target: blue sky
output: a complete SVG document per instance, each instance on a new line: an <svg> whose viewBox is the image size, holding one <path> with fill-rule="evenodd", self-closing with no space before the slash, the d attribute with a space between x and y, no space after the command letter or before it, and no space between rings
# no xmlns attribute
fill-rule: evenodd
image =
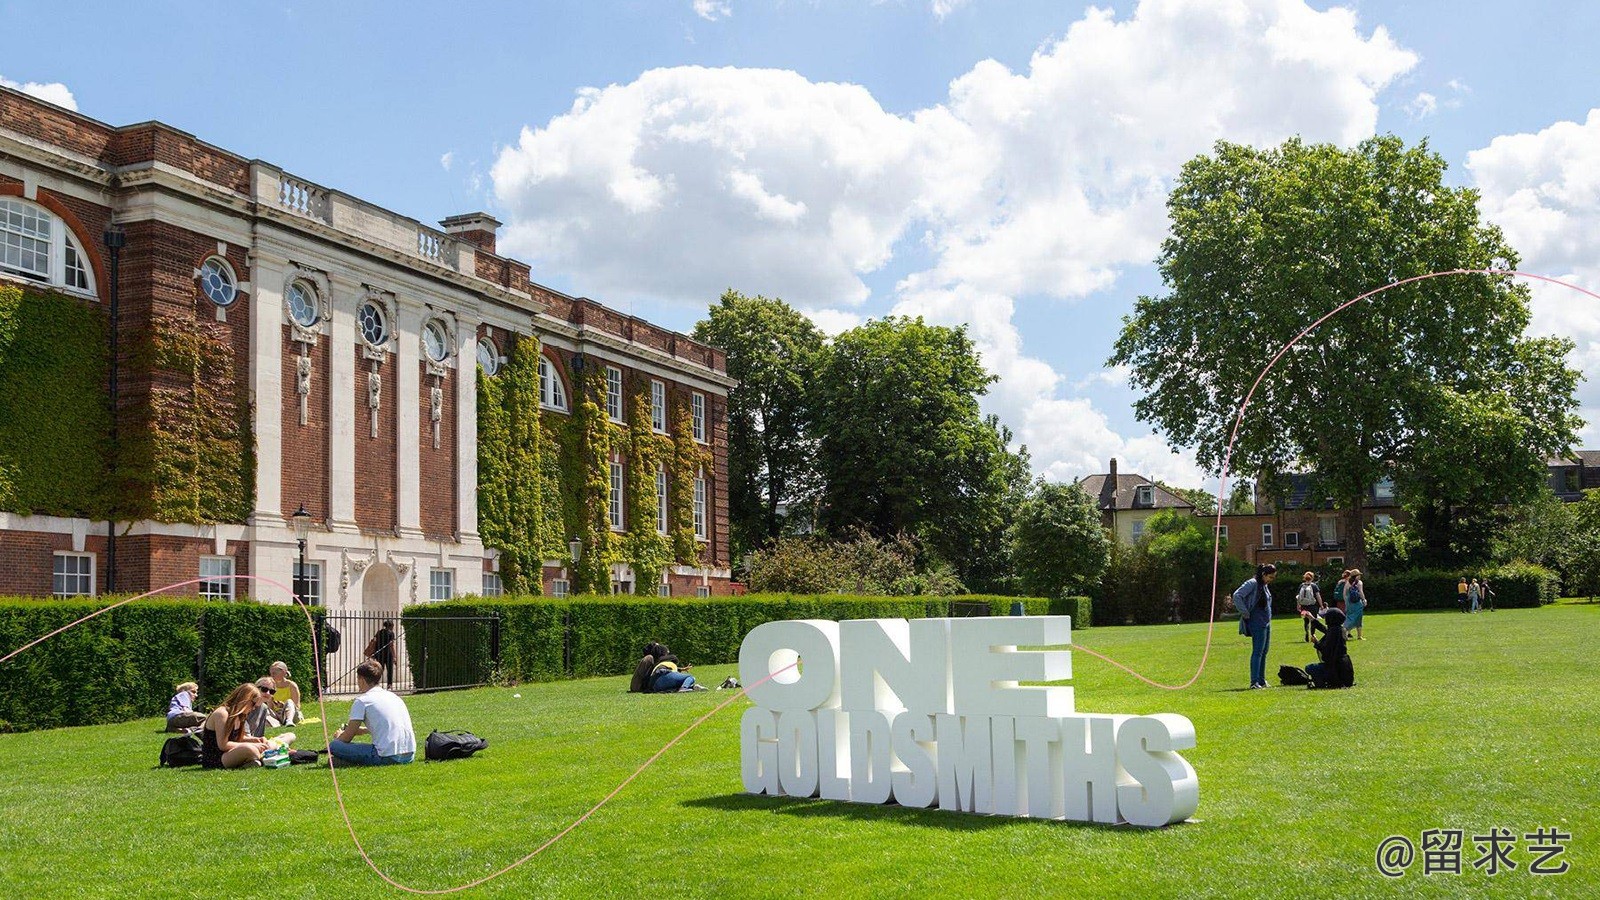
<svg viewBox="0 0 1600 900"><path fill-rule="evenodd" d="M1583 41L1600 30L1600 4L1539 3L1512 14L1489 2L1309 3L1292 0L1149 0L1099 5L1018 0L592 0L517 4L148 4L138 16L111 5L0 2L6 30L38 39L9 42L0 75L116 125L156 118L226 148L427 221L484 207L506 222L501 245L532 263L538 280L687 331L724 286L791 299L831 330L891 311L968 324L1001 381L986 402L1029 444L1039 470L1061 479L1103 470L1105 460L1181 483L1200 484L1201 473L1130 415L1131 391L1101 364L1133 298L1161 287L1149 262L1164 230L1160 204L1179 164L1219 139L1272 144L1292 134L1347 144L1378 131L1429 141L1450 163L1452 180L1484 191L1483 211L1506 229L1529 270L1600 286L1600 113L1600 73ZM1600 373L1600 311L1554 289L1536 290L1535 329L1575 337L1579 365ZM1584 407L1600 414L1600 386L1585 386Z"/></svg>

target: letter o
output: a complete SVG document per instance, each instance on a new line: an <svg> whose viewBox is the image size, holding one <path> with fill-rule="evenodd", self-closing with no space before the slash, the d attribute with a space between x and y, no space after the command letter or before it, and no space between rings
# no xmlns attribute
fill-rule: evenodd
<svg viewBox="0 0 1600 900"><path fill-rule="evenodd" d="M739 674L748 695L755 704L776 711L801 710L838 707L840 699L838 673L839 632L837 622L822 620L795 620L764 623L751 630L742 642L739 655ZM798 658L803 667L785 668L794 664Z"/></svg>

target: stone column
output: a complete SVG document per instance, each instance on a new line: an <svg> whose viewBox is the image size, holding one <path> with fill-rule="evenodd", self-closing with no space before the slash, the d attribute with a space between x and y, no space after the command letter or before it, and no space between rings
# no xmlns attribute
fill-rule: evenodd
<svg viewBox="0 0 1600 900"><path fill-rule="evenodd" d="M331 527L335 530L356 533L354 489L355 475L355 437L357 428L367 428L369 412L364 404L356 404L356 336L355 311L363 292L360 285L337 278L332 285L332 315L329 351L330 366L328 399L329 445L330 463L329 476Z"/></svg>
<svg viewBox="0 0 1600 900"><path fill-rule="evenodd" d="M456 420L456 530L463 545L478 542L476 384L477 376L477 337L480 324L476 318L463 315L457 321L456 394L454 405Z"/></svg>
<svg viewBox="0 0 1600 900"><path fill-rule="evenodd" d="M283 526L282 499L282 355L284 318L282 289L286 272L284 262L258 254L253 257L251 276L252 286L250 336L250 372L251 394L255 406L254 417L256 465L255 507L252 518L256 526Z"/></svg>
<svg viewBox="0 0 1600 900"><path fill-rule="evenodd" d="M396 408L397 412L396 481L397 525L401 537L421 537L420 516L420 498L421 362L422 358L420 332L426 310L400 296L396 301L396 331L398 342L394 363L397 367Z"/></svg>

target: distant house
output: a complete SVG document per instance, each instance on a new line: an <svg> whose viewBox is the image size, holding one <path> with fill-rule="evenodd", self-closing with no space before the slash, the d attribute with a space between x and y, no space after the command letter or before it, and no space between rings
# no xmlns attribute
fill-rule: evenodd
<svg viewBox="0 0 1600 900"><path fill-rule="evenodd" d="M1600 487L1600 450L1578 450L1573 458L1553 458L1547 460L1548 484L1557 497L1566 502L1576 502L1582 499L1584 490Z"/></svg>
<svg viewBox="0 0 1600 900"><path fill-rule="evenodd" d="M1181 497L1169 491L1142 475L1119 473L1117 461L1114 457L1109 463L1109 473L1089 475L1078 481L1077 485L1095 499L1105 527L1112 531L1120 542L1131 545L1142 537L1145 522L1158 511L1168 509L1192 512L1194 507Z"/></svg>
<svg viewBox="0 0 1600 900"><path fill-rule="evenodd" d="M1259 492L1254 514L1222 515L1220 529L1226 541L1224 552L1251 563L1294 563L1310 566L1342 563L1348 547L1345 512L1332 498L1314 496L1314 480L1310 474L1295 474L1288 477L1281 500L1275 502L1266 492ZM1383 479L1368 488L1362 503L1362 526L1381 529L1408 522L1408 516L1399 506L1392 480Z"/></svg>

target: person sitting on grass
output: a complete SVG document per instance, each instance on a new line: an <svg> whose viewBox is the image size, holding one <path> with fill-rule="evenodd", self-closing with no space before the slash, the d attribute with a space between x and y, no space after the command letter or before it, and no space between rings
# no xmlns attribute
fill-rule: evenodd
<svg viewBox="0 0 1600 900"><path fill-rule="evenodd" d="M301 692L297 683L289 679L289 671L285 662L275 660L269 667L270 677L273 683L273 696L271 704L274 711L273 715L284 725L298 724L303 718Z"/></svg>
<svg viewBox="0 0 1600 900"><path fill-rule="evenodd" d="M404 701L392 692L379 686L384 676L383 665L369 658L356 668L356 677L362 693L352 704L347 725L328 743L328 753L343 763L362 765L406 764L413 761L416 745L412 723ZM371 743L353 743L354 738L363 733L371 735Z"/></svg>
<svg viewBox="0 0 1600 900"><path fill-rule="evenodd" d="M265 705L268 692L253 683L244 683L235 688L223 703L211 712L204 721L202 732L201 765L209 769L231 769L258 765L267 745L265 739L247 733L246 722L251 713Z"/></svg>
<svg viewBox="0 0 1600 900"><path fill-rule="evenodd" d="M1354 685L1353 664L1348 654L1345 613L1331 607L1324 610L1320 619L1305 611L1300 612L1315 631L1324 632L1314 645L1322 661L1307 666L1306 672L1312 680L1311 688L1348 688Z"/></svg>
<svg viewBox="0 0 1600 900"><path fill-rule="evenodd" d="M264 676L254 682L254 686L266 699L262 704L250 712L246 719L246 733L257 738L264 737L268 729L278 727L283 723L273 715L272 698L275 688L271 678Z"/></svg>
<svg viewBox="0 0 1600 900"><path fill-rule="evenodd" d="M198 694L198 685L193 681L177 684L175 694L170 700L166 720L166 732L180 732L201 725L207 716L192 709Z"/></svg>

